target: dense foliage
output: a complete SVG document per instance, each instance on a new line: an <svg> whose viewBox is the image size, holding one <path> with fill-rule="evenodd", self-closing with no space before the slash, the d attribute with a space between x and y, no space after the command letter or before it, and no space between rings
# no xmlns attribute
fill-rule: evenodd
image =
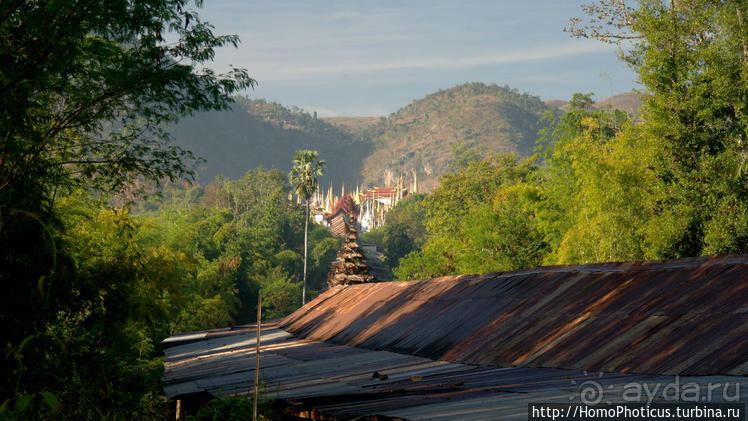
<svg viewBox="0 0 748 421"><path fill-rule="evenodd" d="M375 244L380 252L385 256L384 263L389 270L398 266L400 259L411 252L421 248L425 238L426 230L424 224L426 213L424 203L427 196L423 194L413 193L408 196L387 213L385 225L360 235L364 241Z"/></svg>
<svg viewBox="0 0 748 421"><path fill-rule="evenodd" d="M203 22L185 0L151 0L132 2L125 0L86 2L67 0L63 1L3 1L0 25L0 85L3 93L0 100L0 206L6 207L23 199L27 189L37 190L34 200L54 197L53 190L70 184L112 188L131 182L134 173L156 178L187 174L190 153L167 144L168 136L163 130L163 124L195 110L228 108L229 94L255 84L245 70L239 68L221 76L202 66L213 58L215 48L239 43L237 36L215 36L209 23Z"/></svg>
<svg viewBox="0 0 748 421"><path fill-rule="evenodd" d="M474 162L456 173L442 176L441 185L425 199L427 235L423 247L402 260L394 272L399 278L408 279L455 273L477 273L524 268L537 265L672 258L721 253L748 253L748 27L744 21L748 8L745 2L731 1L719 2L695 0L682 2L640 1L637 8L622 8L624 1L614 0L587 9L595 14L589 33L577 28L577 33L608 40L612 38L637 40L623 57L637 72L646 89L640 123L633 123L625 113L593 109L591 95L576 94L562 118L547 115L548 127L541 132L537 159L521 161L505 156ZM616 21L615 31L606 31L599 23L608 19Z"/></svg>
<svg viewBox="0 0 748 421"><path fill-rule="evenodd" d="M163 368L157 343L171 332L224 326L254 320L257 293L265 295L265 317L279 317L299 305L301 297L299 274L304 210L288 201L289 186L283 172L258 169L237 180L221 179L204 189L171 187L163 200L143 203L136 208L150 212L134 214L121 204L131 201L134 187L189 176L192 153L171 145L166 126L184 116L200 110L227 110L232 94L255 83L242 68L219 75L206 67L218 47L238 44L237 36L219 36L195 11L200 5L181 0L9 1L0 5L0 87L0 257L0 309L4 351L0 366L0 419L155 419L173 416L166 407L160 379ZM311 233L313 289L325 282L319 266L326 266L338 245L323 228L316 227ZM116 195L118 206L109 205Z"/></svg>
<svg viewBox="0 0 748 421"><path fill-rule="evenodd" d="M257 293L263 294L263 318L276 318L290 313L301 305L301 279L304 209L288 200L290 188L282 171L257 169L238 180L221 179L205 188L171 185L162 201L150 201L157 210L134 214L125 209L115 209L83 192L58 197L53 210L57 223L47 231L54 274L40 277L27 293L43 296L37 307L22 313L4 312L4 318L13 317L18 326L5 326L12 334L27 335L17 344L10 343L3 386L4 397L17 396L6 404L14 410L0 415L26 418L46 414L65 419L97 419L108 416L149 419L166 417L171 409L161 393L162 361L157 343L171 333L206 329L255 321ZM316 293L325 285L326 270L340 245L325 228L312 224L310 235L310 289ZM28 398L28 405L14 408ZM36 331L27 325L36 321Z"/></svg>
<svg viewBox="0 0 748 421"><path fill-rule="evenodd" d="M446 274L484 273L494 271L498 268L513 269L537 265L542 262L542 253L547 247L532 215L533 208L539 201L537 189L532 187L532 182L537 175L537 169L530 160L519 162L512 155L497 155L486 160L472 162L464 169L456 173L442 176L440 187L432 191L424 201L426 211L425 226L426 230L425 241L421 249L412 252L400 262L394 273L399 279L417 279Z"/></svg>

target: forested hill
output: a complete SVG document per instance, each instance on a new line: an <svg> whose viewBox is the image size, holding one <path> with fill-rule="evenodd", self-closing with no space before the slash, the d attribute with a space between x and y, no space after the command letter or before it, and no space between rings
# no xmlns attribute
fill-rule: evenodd
<svg viewBox="0 0 748 421"><path fill-rule="evenodd" d="M328 165L320 181L323 186L333 181L337 188L343 182L349 185L361 182L365 185L393 185L400 174L404 174L406 185L410 185L414 173L418 174L419 188L428 190L436 186L440 175L454 167L458 151L466 160L484 157L492 153L515 153L520 157L529 155L533 150L541 124L540 119L547 110L560 114L568 109L567 101L553 100L544 102L537 97L493 84L468 83L448 89L441 90L414 101L386 118L366 117L319 118L296 107L288 107L272 102L239 98L230 111L198 113L181 121L173 131L176 144L192 151L207 161L199 165L198 182L208 184L219 174L235 179L260 166L288 171L295 151L299 149L317 150ZM595 103L603 108L605 104L631 112L641 104L634 94L624 94Z"/></svg>
<svg viewBox="0 0 748 421"><path fill-rule="evenodd" d="M363 160L370 152L370 144L357 138L348 129L330 124L295 107L287 108L277 103L239 98L230 111L197 113L179 122L172 131L177 145L190 150L207 161L200 164L197 175L200 183L207 184L220 174L232 178L239 178L249 170L262 166L266 168L277 168L288 172L294 152L299 149L319 150L320 157L328 162L328 167L320 181L324 186L332 179L336 184L341 180L351 183L357 182Z"/></svg>
<svg viewBox="0 0 748 421"><path fill-rule="evenodd" d="M376 184L390 184L400 173L412 176L414 170L418 175L419 185L426 188L435 186L440 175L448 169L453 155L453 145L461 143L465 152L485 155L491 152L512 153L524 156L530 153L535 145L542 115L551 108L537 97L510 88L480 83L468 83L448 89L441 90L413 102L379 122L362 130L363 136L372 140L374 147L372 154L365 160L362 175L366 182Z"/></svg>

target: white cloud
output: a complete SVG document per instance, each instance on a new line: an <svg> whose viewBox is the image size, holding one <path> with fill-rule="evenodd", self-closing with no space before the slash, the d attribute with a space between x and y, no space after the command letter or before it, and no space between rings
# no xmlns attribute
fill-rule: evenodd
<svg viewBox="0 0 748 421"><path fill-rule="evenodd" d="M208 67L224 72L230 64L246 69L261 84L246 93L252 97L274 98L285 104L300 104L321 116L384 115L432 91L467 81L495 82L512 86L546 98L566 98L576 91L628 91L635 76L616 59L616 48L586 40L571 40L562 30L568 18L580 14L578 2L540 0L528 2L502 2L434 0L355 2L347 0L304 0L270 1L222 0L218 2L207 2L200 15L216 26L216 33L237 33L243 41L238 48L219 48L214 62ZM612 81L599 77L601 71L622 75Z"/></svg>
<svg viewBox="0 0 748 421"><path fill-rule="evenodd" d="M274 80L305 79L348 74L365 74L385 71L423 69L434 70L446 70L463 69L487 65L510 64L551 59L574 55L607 52L611 50L610 46L599 43L568 43L561 45L534 49L476 54L470 56L454 57L432 57L410 58L370 61L366 62L340 62L335 64L313 65L302 63L290 63L271 69L255 69L255 73L260 80Z"/></svg>

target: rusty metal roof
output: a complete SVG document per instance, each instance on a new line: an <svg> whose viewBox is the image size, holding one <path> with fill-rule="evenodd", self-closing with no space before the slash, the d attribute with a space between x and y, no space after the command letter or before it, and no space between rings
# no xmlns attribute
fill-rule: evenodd
<svg viewBox="0 0 748 421"><path fill-rule="evenodd" d="M326 342L394 352L453 362L495 366L544 367L628 373L696 375L722 374L743 376L748 373L748 272L748 256L717 256L671 261L555 266L477 276L444 277L421 281L366 284L331 289L284 320L280 327L300 337Z"/></svg>
<svg viewBox="0 0 748 421"><path fill-rule="evenodd" d="M425 281L366 284L331 289L282 321L262 325L261 376L265 385L265 397L282 399L294 414L317 419L351 419L359 416L378 415L407 420L526 419L528 402L579 402L583 386L594 382L602 393L603 402L623 402L623 393L634 383L663 394L669 384L697 384L700 396L709 393L709 402L730 400L727 395L708 392L715 384L730 388L729 398L748 403L746 336L748 332L748 256L721 256L662 262L624 263L548 267L478 276L445 277ZM254 325L176 335L165 340L165 393L172 398L205 392L218 396L251 393L254 374L255 342ZM670 399L660 393L654 401Z"/></svg>
<svg viewBox="0 0 748 421"><path fill-rule="evenodd" d="M539 368L479 366L441 361L383 351L377 351L296 338L272 324L264 325L261 340L261 378L264 385L263 398L284 400L292 414L319 419L351 419L359 416L378 415L411 420L466 420L526 419L528 402L580 402L583 391L592 384L604 393L598 397L604 402L622 402L624 390L632 384L646 385L658 401L666 400L665 387L675 381L674 377L611 373L588 373L577 370ZM194 393L207 392L215 396L239 395L252 393L255 362L255 344L254 325L235 328L173 336L164 344L166 357L164 379L166 395L172 398L184 398ZM730 395L713 394L712 401L738 400L748 402L748 377L707 376L703 377L679 377L679 384L697 384L701 396L706 394L712 385L729 385Z"/></svg>

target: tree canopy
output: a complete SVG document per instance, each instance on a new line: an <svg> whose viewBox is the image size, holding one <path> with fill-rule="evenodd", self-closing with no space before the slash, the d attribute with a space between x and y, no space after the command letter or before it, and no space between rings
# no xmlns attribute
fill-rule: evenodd
<svg viewBox="0 0 748 421"><path fill-rule="evenodd" d="M318 159L319 155L318 151L306 150L298 150L293 157L293 166L289 175L289 179L296 193L305 200L309 200L318 188L318 179L323 173L326 166L326 161Z"/></svg>
<svg viewBox="0 0 748 421"><path fill-rule="evenodd" d="M634 7L623 0L603 0L583 7L590 19L573 19L569 30L572 34L622 45L622 57L637 73L644 89L640 123L619 111L593 109L591 94L575 94L564 116L547 115L538 143L539 160L520 162L512 158L490 158L441 177L441 185L424 200L426 233L423 247L404 258L394 272L400 279L517 269L538 265L676 258L719 253L748 253L748 49L747 2L694 0L683 1L641 0Z"/></svg>
<svg viewBox="0 0 748 421"><path fill-rule="evenodd" d="M201 20L194 9L201 1L193 3L183 0L48 1L18 1L3 2L0 20L0 85L3 93L0 97L0 210L20 200L21 190L33 188L41 199L57 187L78 184L111 190L126 184L140 175L155 179L188 175L191 153L166 144L167 135L161 124L197 110L226 108L233 92L255 85L245 69L234 69L226 74L217 74L205 66L214 56L216 48L239 43L235 35L215 35L210 24Z"/></svg>
<svg viewBox="0 0 748 421"><path fill-rule="evenodd" d="M652 235L649 252L658 257L674 257L744 250L748 237L748 212L745 205L748 194L748 48L747 2L733 0L719 1L699 0L677 1L651 0L639 1L635 7L622 0L607 0L585 10L593 16L585 27L580 19L572 20L573 35L607 40L631 39L621 56L637 73L646 93L642 110L643 124L636 130L655 151L647 163L656 177L650 185L652 217L647 223ZM609 28L615 28L619 37L610 36Z"/></svg>
<svg viewBox="0 0 748 421"><path fill-rule="evenodd" d="M155 344L171 329L205 328L229 323L240 314L233 277L237 269L231 255L210 257L163 244L146 244L137 238L144 230L126 209L112 209L107 203L109 192L120 191L141 180L160 181L190 176L192 153L170 145L164 124L197 110L227 108L232 93L255 85L244 68L218 74L207 67L218 47L236 45L239 41L235 35L218 35L196 13L201 3L181 0L109 1L46 0L34 1L12 0L0 4L0 212L0 280L6 293L0 297L0 322L7 352L0 368L0 419L95 419L121 417L151 419L165 414L158 394L160 365ZM209 217L213 223L225 222L226 214Z"/></svg>

